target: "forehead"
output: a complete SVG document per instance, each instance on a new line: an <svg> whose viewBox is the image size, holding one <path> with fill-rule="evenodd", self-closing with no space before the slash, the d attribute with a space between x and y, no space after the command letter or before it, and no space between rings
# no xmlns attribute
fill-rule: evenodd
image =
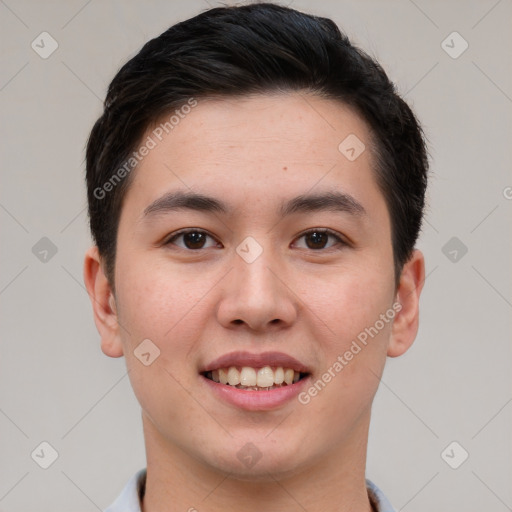
<svg viewBox="0 0 512 512"><path fill-rule="evenodd" d="M147 131L148 135L172 146L184 145L227 152L247 160L251 157L274 157L280 160L314 163L337 159L340 155L339 143L351 134L369 143L370 136L366 123L348 106L338 101L325 99L311 94L297 92L265 94L240 97L212 98L198 100L195 107L178 116L171 113L164 116ZM204 157L205 153L199 152L185 157L199 159ZM176 115L181 109L176 109Z"/></svg>
<svg viewBox="0 0 512 512"><path fill-rule="evenodd" d="M286 196L287 191L303 194L317 186L329 189L338 187L347 189L340 191L349 193L352 188L377 190L372 169L371 141L366 123L348 107L340 102L302 93L283 93L248 97L198 100L195 107L179 112L169 113L148 129L142 140L152 147L133 172L135 176L127 195L137 195L140 209L144 209L169 187L213 193L227 202L234 193L261 204L272 195Z"/></svg>

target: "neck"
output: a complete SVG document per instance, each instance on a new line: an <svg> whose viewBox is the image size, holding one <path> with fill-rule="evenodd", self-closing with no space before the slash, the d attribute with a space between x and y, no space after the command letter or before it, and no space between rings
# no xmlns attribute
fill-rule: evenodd
<svg viewBox="0 0 512 512"><path fill-rule="evenodd" d="M369 419L348 439L344 440L343 445L335 446L306 467L282 473L276 471L259 473L258 477L250 480L237 478L235 473L223 472L193 457L161 436L151 421L143 413L143 422L146 446L147 462L146 489L141 512L167 512L171 510L195 512L233 512L241 510L248 512L260 512L265 509L292 512L303 510L310 512L369 512L373 511L367 492L365 480L365 466Z"/></svg>

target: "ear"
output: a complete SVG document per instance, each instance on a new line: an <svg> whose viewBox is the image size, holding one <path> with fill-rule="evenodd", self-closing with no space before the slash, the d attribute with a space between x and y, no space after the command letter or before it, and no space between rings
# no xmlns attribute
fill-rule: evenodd
<svg viewBox="0 0 512 512"><path fill-rule="evenodd" d="M97 246L94 246L86 251L84 262L84 271L83 275L85 284L92 304L95 324L101 338L101 347L104 354L114 358L123 356L123 350L120 335L114 296L107 278L103 270L102 263Z"/></svg>
<svg viewBox="0 0 512 512"><path fill-rule="evenodd" d="M394 319L389 343L387 353L388 357L396 357L401 355L409 349L413 342L417 334L419 322L419 299L425 279L425 268L424 257L421 251L416 249L409 260L403 267L396 296L395 303L400 305L401 308Z"/></svg>

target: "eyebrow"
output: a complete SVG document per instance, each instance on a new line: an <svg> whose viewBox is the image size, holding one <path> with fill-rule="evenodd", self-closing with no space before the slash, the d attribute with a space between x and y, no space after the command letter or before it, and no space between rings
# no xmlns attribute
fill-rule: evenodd
<svg viewBox="0 0 512 512"><path fill-rule="evenodd" d="M283 217L298 213L305 213L325 211L341 212L356 216L366 216L366 210L354 197L346 193L338 191L331 191L322 193L300 195L282 203L277 213ZM177 190L165 194L158 198L145 208L140 220L144 220L159 215L185 209L189 210L224 214L226 215L232 213L232 208L222 201L218 199L198 193Z"/></svg>

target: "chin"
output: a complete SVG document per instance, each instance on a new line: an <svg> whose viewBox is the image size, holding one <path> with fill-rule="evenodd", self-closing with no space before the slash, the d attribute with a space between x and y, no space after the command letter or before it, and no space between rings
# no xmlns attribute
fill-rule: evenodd
<svg viewBox="0 0 512 512"><path fill-rule="evenodd" d="M282 444L276 445L275 441L264 439L252 441L248 436L244 442L233 442L222 454L214 453L202 460L217 471L229 474L229 478L242 481L253 482L271 482L276 480L293 476L298 470L301 463L301 458L297 449L291 446L286 447ZM233 450L235 444L237 449Z"/></svg>

